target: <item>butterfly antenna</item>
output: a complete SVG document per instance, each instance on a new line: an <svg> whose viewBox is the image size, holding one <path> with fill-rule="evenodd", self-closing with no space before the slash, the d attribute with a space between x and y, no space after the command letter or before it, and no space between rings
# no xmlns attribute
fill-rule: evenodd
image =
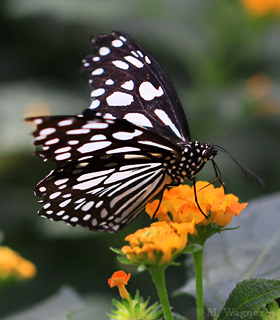
<svg viewBox="0 0 280 320"><path fill-rule="evenodd" d="M263 179L260 177L246 166L233 156L223 148L219 146L215 145L212 146L217 150L221 151L226 154L240 167L243 172L243 173L246 178L248 173L249 174L253 176L261 185L264 189L266 186L266 185ZM216 164L212 161L214 168L215 171L215 168L219 170Z"/></svg>

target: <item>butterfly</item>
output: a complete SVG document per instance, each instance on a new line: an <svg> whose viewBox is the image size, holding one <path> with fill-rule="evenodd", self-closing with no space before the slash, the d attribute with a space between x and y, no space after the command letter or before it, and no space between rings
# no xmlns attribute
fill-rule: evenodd
<svg viewBox="0 0 280 320"><path fill-rule="evenodd" d="M162 193L167 187L179 185L186 179L191 180L195 187L195 176L204 166L208 159L212 161L218 181L220 178L214 159L220 147L207 143L203 144L197 141L191 141L187 120L177 94L171 82L154 58L149 55L145 50L126 34L118 32L97 36L91 39L94 49L94 53L86 56L83 62L83 70L90 72L89 81L92 102L88 108L79 115L31 117L25 120L35 123L37 127L33 133L35 146L41 148L35 152L46 160L54 162L55 168L35 187L35 195L41 198L43 205L37 214L55 221L63 221L73 226L78 225L92 230L115 232L127 225L142 211L147 203Z"/></svg>

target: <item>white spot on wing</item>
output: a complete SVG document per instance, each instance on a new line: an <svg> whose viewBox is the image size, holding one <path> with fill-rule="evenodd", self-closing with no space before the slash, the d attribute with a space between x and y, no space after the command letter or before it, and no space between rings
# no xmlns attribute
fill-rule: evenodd
<svg viewBox="0 0 280 320"><path fill-rule="evenodd" d="M154 112L165 125L169 126L176 135L180 138L182 138L182 137L180 133L175 125L171 120L164 110L159 109L155 109Z"/></svg>
<svg viewBox="0 0 280 320"><path fill-rule="evenodd" d="M56 192L55 192L49 195L51 196L48 198L53 199L54 199L60 196L61 194L61 192L60 191Z"/></svg>
<svg viewBox="0 0 280 320"><path fill-rule="evenodd" d="M99 68L95 69L92 73L92 75L100 75L104 73L104 69L102 68Z"/></svg>
<svg viewBox="0 0 280 320"><path fill-rule="evenodd" d="M71 199L68 199L64 201L59 204L59 206L63 208L64 207L68 205L71 201Z"/></svg>
<svg viewBox="0 0 280 320"><path fill-rule="evenodd" d="M156 89L153 85L153 84L147 81L144 82L143 81L139 87L139 92L141 96L144 100L149 101L153 100L155 97L159 97L163 95L164 94L163 90L160 85L158 89Z"/></svg>
<svg viewBox="0 0 280 320"><path fill-rule="evenodd" d="M111 42L112 46L117 47L117 48L123 46L123 42L121 40L117 39L116 39Z"/></svg>
<svg viewBox="0 0 280 320"><path fill-rule="evenodd" d="M118 38L125 42L128 40L123 36L121 36Z"/></svg>
<svg viewBox="0 0 280 320"><path fill-rule="evenodd" d="M123 61L119 60L115 60L111 62L117 67L117 68L125 70L129 69L129 64Z"/></svg>
<svg viewBox="0 0 280 320"><path fill-rule="evenodd" d="M43 121L43 120L39 118L38 119L34 119L33 122L38 125L44 122Z"/></svg>
<svg viewBox="0 0 280 320"><path fill-rule="evenodd" d="M55 150L54 153L63 153L71 150L71 147L69 146L61 148Z"/></svg>
<svg viewBox="0 0 280 320"><path fill-rule="evenodd" d="M68 178L63 178L65 179L60 179L54 182L55 185L60 185L65 183L70 179Z"/></svg>
<svg viewBox="0 0 280 320"><path fill-rule="evenodd" d="M120 147L122 148L118 148L111 150L110 150L105 153L109 154L122 153L131 152L140 151L140 149L139 148L131 147Z"/></svg>
<svg viewBox="0 0 280 320"><path fill-rule="evenodd" d="M111 79L109 79L105 81L105 84L108 85L113 85L114 83L115 82Z"/></svg>
<svg viewBox="0 0 280 320"><path fill-rule="evenodd" d="M105 148L112 144L112 142L108 141L101 141L103 142L98 142L86 143L76 150L79 151L81 153L86 153L91 152Z"/></svg>
<svg viewBox="0 0 280 320"><path fill-rule="evenodd" d="M91 214L86 214L83 218L84 221L86 221L90 219L91 218Z"/></svg>
<svg viewBox="0 0 280 320"><path fill-rule="evenodd" d="M130 122L137 125L147 127L153 127L153 126L149 119L144 115L140 113L128 113L124 116L124 120L125 119Z"/></svg>
<svg viewBox="0 0 280 320"><path fill-rule="evenodd" d="M109 106L127 106L131 104L134 100L134 98L132 95L122 92L115 92L106 98L106 100Z"/></svg>
<svg viewBox="0 0 280 320"><path fill-rule="evenodd" d="M127 90L133 90L134 88L134 84L133 80L130 80L125 82L120 86L123 88Z"/></svg>
<svg viewBox="0 0 280 320"><path fill-rule="evenodd" d="M95 109L95 108L99 107L100 103L101 103L100 100L95 100L91 102L91 104L89 108L91 109Z"/></svg>
<svg viewBox="0 0 280 320"><path fill-rule="evenodd" d="M90 201L88 202L84 205L81 207L82 212L83 211L87 211L91 209L94 204L94 201Z"/></svg>
<svg viewBox="0 0 280 320"><path fill-rule="evenodd" d="M108 55L111 51L110 50L108 47L101 47L99 50L99 54L102 56Z"/></svg>
<svg viewBox="0 0 280 320"><path fill-rule="evenodd" d="M91 59L95 62L100 61L100 57L96 56L95 56Z"/></svg>
<svg viewBox="0 0 280 320"><path fill-rule="evenodd" d="M79 143L79 141L77 140L69 140L68 143L70 145L75 145Z"/></svg>
<svg viewBox="0 0 280 320"><path fill-rule="evenodd" d="M148 56L145 56L145 61L149 64L151 64L151 61Z"/></svg>
<svg viewBox="0 0 280 320"><path fill-rule="evenodd" d="M107 139L105 135L101 134L95 134L97 135L93 135L90 139L90 141L95 141L106 140Z"/></svg>
<svg viewBox="0 0 280 320"><path fill-rule="evenodd" d="M57 130L54 128L44 128L46 129L42 129L39 133L39 135L44 136L50 135L51 134L55 132Z"/></svg>
<svg viewBox="0 0 280 320"><path fill-rule="evenodd" d="M56 160L58 161L67 159L71 157L71 153L62 153L64 154L60 154L55 157Z"/></svg>
<svg viewBox="0 0 280 320"><path fill-rule="evenodd" d="M90 132L90 130L88 129L72 129L74 130L70 130L65 133L69 135L74 135L79 134L77 135L82 134L86 134Z"/></svg>
<svg viewBox="0 0 280 320"><path fill-rule="evenodd" d="M103 219L108 215L108 211L104 208L103 208L100 213L100 217Z"/></svg>
<svg viewBox="0 0 280 320"><path fill-rule="evenodd" d="M103 203L105 201L100 200L102 201L99 201L97 204L96 202L95 208L99 208Z"/></svg>
<svg viewBox="0 0 280 320"><path fill-rule="evenodd" d="M89 129L104 129L108 127L108 124L106 123L94 121L90 122L88 122L88 123L82 126L82 128Z"/></svg>
<svg viewBox="0 0 280 320"><path fill-rule="evenodd" d="M130 133L132 132L128 132L120 131L112 134L112 135L115 139L122 140L130 140L137 136L141 135L142 133L143 135L143 132L139 130L135 129L134 132Z"/></svg>
<svg viewBox="0 0 280 320"><path fill-rule="evenodd" d="M105 89L103 88L98 88L100 89L93 90L91 93L91 97L98 97L104 94L105 93Z"/></svg>
<svg viewBox="0 0 280 320"><path fill-rule="evenodd" d="M97 219L95 218L94 218L91 223L94 228L98 223Z"/></svg>
<svg viewBox="0 0 280 320"><path fill-rule="evenodd" d="M134 57L130 56L126 56L123 58L138 68L142 68L144 65L141 61Z"/></svg>
<svg viewBox="0 0 280 320"><path fill-rule="evenodd" d="M59 122L58 121L58 126L67 126L73 124L73 120L67 119L69 120L63 120Z"/></svg>
<svg viewBox="0 0 280 320"><path fill-rule="evenodd" d="M105 113L107 114L104 114L103 118L106 119L116 119L116 117L109 113Z"/></svg>
<svg viewBox="0 0 280 320"><path fill-rule="evenodd" d="M59 142L59 138L55 138L53 139L52 139L48 141L45 142L45 145L50 145L55 144Z"/></svg>

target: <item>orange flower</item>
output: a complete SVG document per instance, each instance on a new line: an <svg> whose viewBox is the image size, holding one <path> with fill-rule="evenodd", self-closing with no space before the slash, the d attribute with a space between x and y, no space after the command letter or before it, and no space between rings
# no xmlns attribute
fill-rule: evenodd
<svg viewBox="0 0 280 320"><path fill-rule="evenodd" d="M181 223L194 223L199 226L206 226L212 223L216 223L219 227L225 227L231 221L233 214L236 216L246 207L247 203L240 204L237 197L232 194L225 195L222 187L216 188L207 182L199 181L196 184L198 202L202 210L208 217L208 220L204 217L198 208L195 200L193 187L186 185L180 185L169 190L165 190L163 196L161 204L157 212L155 217L161 221ZM146 205L146 210L152 219L159 202L160 201L156 200ZM197 235L196 229L194 229L192 235Z"/></svg>
<svg viewBox="0 0 280 320"><path fill-rule="evenodd" d="M271 12L274 12L278 14L280 13L280 1L278 0L241 0L242 3L245 8L250 12L257 16L262 16Z"/></svg>
<svg viewBox="0 0 280 320"><path fill-rule="evenodd" d="M179 253L185 248L188 238L188 233L194 232L194 223L185 223L181 224L175 223L168 223L163 221L154 223L149 227L137 231L133 234L128 235L125 239L131 244L122 248L123 253L127 256L128 259L137 264L150 264L163 265L169 262Z"/></svg>
<svg viewBox="0 0 280 320"><path fill-rule="evenodd" d="M19 254L8 247L4 246L0 246L0 278L4 279L8 277L9 276L15 277L19 279L26 279L34 277L36 273L36 269L35 265L31 262L25 259Z"/></svg>
<svg viewBox="0 0 280 320"><path fill-rule="evenodd" d="M111 288L115 286L118 286L119 291L120 295L123 299L129 300L129 295L125 287L128 283L129 278L130 280L131 273L127 274L123 271L116 271L108 281L109 284Z"/></svg>

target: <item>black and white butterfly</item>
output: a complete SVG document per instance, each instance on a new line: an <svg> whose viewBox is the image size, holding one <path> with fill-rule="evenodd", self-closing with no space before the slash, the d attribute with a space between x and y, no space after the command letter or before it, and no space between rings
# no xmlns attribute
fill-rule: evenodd
<svg viewBox="0 0 280 320"><path fill-rule="evenodd" d="M91 72L89 81L92 101L90 107L81 114L74 116L55 116L26 118L38 126L33 134L35 146L41 146L41 150L35 153L55 163L55 168L36 186L35 193L44 204L38 215L57 221L61 220L73 226L79 225L92 230L115 232L130 223L144 208L147 203L163 192L167 187L181 184L185 178L195 182L195 176L203 167L207 160L211 160L217 171L217 167L213 159L220 147L191 141L186 117L173 85L155 60L149 55L131 38L119 31L91 38L96 52L83 60L83 69Z"/></svg>

